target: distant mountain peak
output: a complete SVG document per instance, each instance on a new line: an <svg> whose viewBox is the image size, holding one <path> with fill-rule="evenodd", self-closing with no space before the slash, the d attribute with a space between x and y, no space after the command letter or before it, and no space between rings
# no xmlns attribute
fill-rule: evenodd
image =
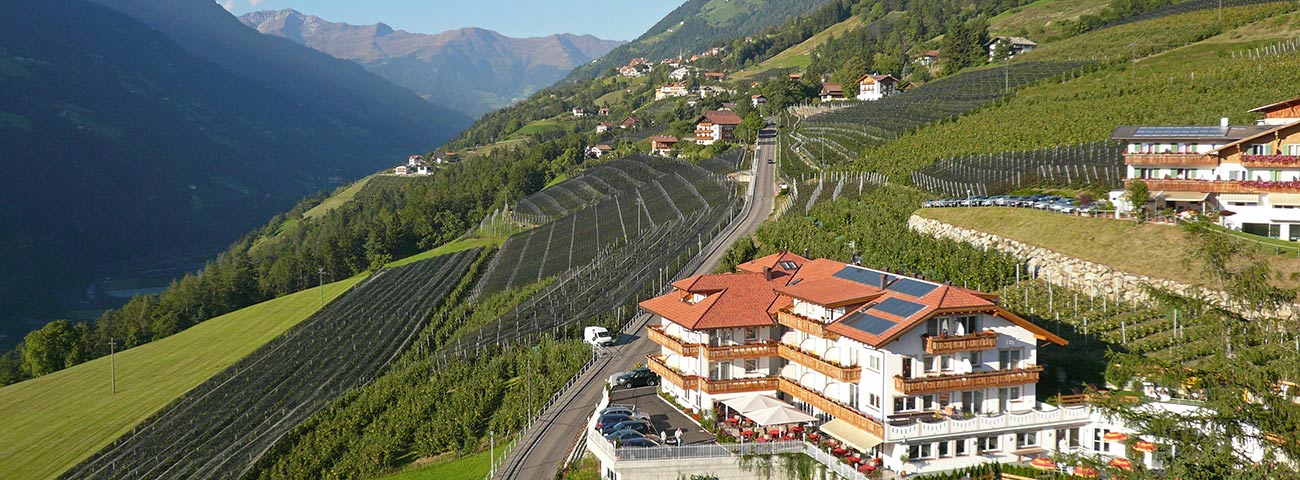
<svg viewBox="0 0 1300 480"><path fill-rule="evenodd" d="M475 116L509 104L512 99L522 98L563 78L570 70L600 57L624 42L603 40L592 35L563 33L531 38L513 38L485 28L466 27L433 34L414 33L395 29L386 24L358 25L330 21L291 9L254 12L241 16L240 21L264 34L283 37L336 57L352 61L434 102Z"/></svg>

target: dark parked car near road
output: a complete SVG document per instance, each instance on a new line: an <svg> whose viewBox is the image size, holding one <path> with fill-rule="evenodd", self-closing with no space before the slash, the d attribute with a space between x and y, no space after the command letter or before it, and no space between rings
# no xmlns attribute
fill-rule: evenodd
<svg viewBox="0 0 1300 480"><path fill-rule="evenodd" d="M616 380L616 386L622 386L628 388L632 388L644 386L654 386L659 385L660 377L646 367L641 367L629 371L619 375Z"/></svg>
<svg viewBox="0 0 1300 480"><path fill-rule="evenodd" d="M631 430L639 433L646 434L651 432L652 428L646 421L632 419L613 424L606 425L601 428L601 434L605 435L624 430Z"/></svg>

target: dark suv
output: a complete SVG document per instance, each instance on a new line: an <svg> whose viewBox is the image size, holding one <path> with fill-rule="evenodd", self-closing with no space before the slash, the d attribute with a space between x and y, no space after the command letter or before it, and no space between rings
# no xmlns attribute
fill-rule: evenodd
<svg viewBox="0 0 1300 480"><path fill-rule="evenodd" d="M654 386L658 385L660 381L660 377L646 367L640 367L624 373L618 376L616 385L628 388L632 388L644 386Z"/></svg>

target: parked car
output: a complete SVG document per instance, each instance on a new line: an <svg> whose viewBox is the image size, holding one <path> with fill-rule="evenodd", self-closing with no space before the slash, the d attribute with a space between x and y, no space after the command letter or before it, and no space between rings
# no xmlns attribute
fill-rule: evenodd
<svg viewBox="0 0 1300 480"><path fill-rule="evenodd" d="M613 338L610 333L606 328L598 326L589 326L584 329L584 342L588 343L594 346L610 346L613 342Z"/></svg>
<svg viewBox="0 0 1300 480"><path fill-rule="evenodd" d="M658 436L654 435L650 435L630 429L625 429L612 432L604 436L608 441L615 442L625 442L628 440L636 438L645 438L658 441Z"/></svg>
<svg viewBox="0 0 1300 480"><path fill-rule="evenodd" d="M633 388L645 386L654 386L659 385L660 377L646 367L640 367L621 374L616 377L615 386L622 386L628 388Z"/></svg>
<svg viewBox="0 0 1300 480"><path fill-rule="evenodd" d="M660 444L648 438L632 438L625 441L621 441L616 444L616 446L626 448L630 447L632 448L655 447L660 446Z"/></svg>
<svg viewBox="0 0 1300 480"><path fill-rule="evenodd" d="M637 412L636 406L630 405L613 404L615 405L610 405L600 411L600 415L613 414L622 414L632 416Z"/></svg>
<svg viewBox="0 0 1300 480"><path fill-rule="evenodd" d="M633 414L629 415L619 413L603 414L598 418L595 426L599 430L609 426L628 421L648 421L648 417L641 414Z"/></svg>
<svg viewBox="0 0 1300 480"><path fill-rule="evenodd" d="M644 435L652 431L652 427L648 422L635 419L630 419L618 423L606 425L601 428L601 434L605 435L624 430L630 430L635 431Z"/></svg>

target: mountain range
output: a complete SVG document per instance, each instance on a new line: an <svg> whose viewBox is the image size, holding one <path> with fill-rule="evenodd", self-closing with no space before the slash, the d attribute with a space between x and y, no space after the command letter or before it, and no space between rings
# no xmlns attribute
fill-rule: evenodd
<svg viewBox="0 0 1300 480"><path fill-rule="evenodd" d="M354 61L372 72L412 91L436 104L446 106L474 117L524 98L561 79L574 67L591 62L624 42L603 40L590 35L561 34L530 38L512 38L493 31L477 28L465 28L434 34L423 34L394 29L384 23L361 25L333 22L290 9L247 13L239 18L243 23L265 34L282 37L339 58Z"/></svg>
<svg viewBox="0 0 1300 480"><path fill-rule="evenodd" d="M0 4L0 167L0 293L2 344L10 344L31 325L17 325L17 319L51 318L80 298L89 279L116 272L126 264L166 264L179 257L206 258L306 195L401 161L408 153L432 151L470 122L467 116L438 106L351 63L251 29L210 0L10 0Z"/></svg>

